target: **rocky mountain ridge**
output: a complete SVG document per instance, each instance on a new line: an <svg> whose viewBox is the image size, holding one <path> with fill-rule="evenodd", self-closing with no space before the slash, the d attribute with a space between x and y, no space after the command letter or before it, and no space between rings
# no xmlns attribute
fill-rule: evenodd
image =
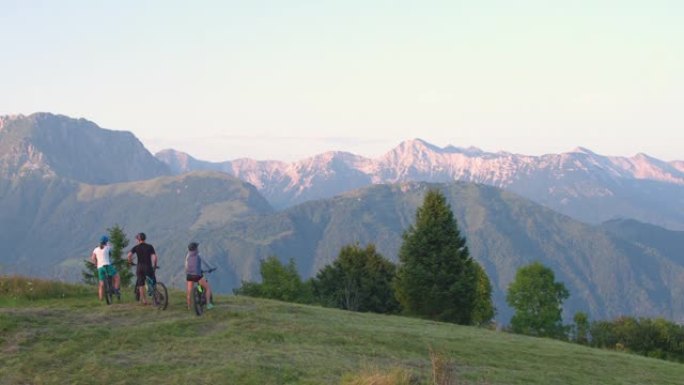
<svg viewBox="0 0 684 385"><path fill-rule="evenodd" d="M254 185L277 208L288 207L308 200L326 198L367 185L413 181L442 182L464 181L485 184L512 191L558 211L590 223L597 223L617 217L630 217L678 230L684 229L684 161L665 162L643 154L627 157L602 156L582 147L566 153L537 156L520 155L504 152L488 153L476 148L438 147L419 139L404 142L381 157L372 159L344 152L328 152L295 162L259 161L244 159L222 162L207 162L194 159L190 155L173 150L164 150L155 155L170 166L173 172L180 173L200 169L212 169L229 173Z"/></svg>
<svg viewBox="0 0 684 385"><path fill-rule="evenodd" d="M61 115L46 113L35 113L27 116L23 115L6 116L0 117L0 172L6 177L33 174L49 177L59 176L80 182L96 184L104 184L147 179L171 174L169 167L150 154L139 140L130 132L104 129L85 119L74 119Z"/></svg>

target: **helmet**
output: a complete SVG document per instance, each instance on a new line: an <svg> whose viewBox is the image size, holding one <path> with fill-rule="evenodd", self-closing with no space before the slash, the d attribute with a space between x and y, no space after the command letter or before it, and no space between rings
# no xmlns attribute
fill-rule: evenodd
<svg viewBox="0 0 684 385"><path fill-rule="evenodd" d="M103 235L100 239L100 244L105 244L109 242L109 238L105 235Z"/></svg>
<svg viewBox="0 0 684 385"><path fill-rule="evenodd" d="M145 233L141 232L137 234L136 235L135 237L137 240L144 241L146 240L146 236Z"/></svg>
<svg viewBox="0 0 684 385"><path fill-rule="evenodd" d="M196 251L198 247L198 243L196 242L191 242L190 244L189 242L188 249L190 251Z"/></svg>

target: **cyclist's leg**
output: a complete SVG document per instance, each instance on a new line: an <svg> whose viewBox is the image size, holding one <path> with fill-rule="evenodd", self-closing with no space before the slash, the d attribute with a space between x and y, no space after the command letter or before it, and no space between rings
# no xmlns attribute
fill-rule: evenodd
<svg viewBox="0 0 684 385"><path fill-rule="evenodd" d="M121 299L120 286L120 277L118 273L116 273L113 278L113 287L114 293L119 301Z"/></svg>
<svg viewBox="0 0 684 385"><path fill-rule="evenodd" d="M140 303L146 305L147 303L146 295L145 290L145 273L143 270L139 269L136 272L136 288L138 291L140 299Z"/></svg>
<svg viewBox="0 0 684 385"><path fill-rule="evenodd" d="M208 304L212 304L213 306L212 299L212 294L211 287L208 282L203 276L199 281L198 283L206 290L207 302Z"/></svg>
<svg viewBox="0 0 684 385"><path fill-rule="evenodd" d="M104 267L102 267L97 269L98 281L98 297L101 302L103 300L104 282L105 276L104 271Z"/></svg>
<svg viewBox="0 0 684 385"><path fill-rule="evenodd" d="M191 280L186 280L186 300L187 308L190 309L191 307L191 295L193 287L193 281Z"/></svg>
<svg viewBox="0 0 684 385"><path fill-rule="evenodd" d="M138 285L138 290L140 299L140 303L144 305L147 305L147 302L145 290L145 286L143 285L139 286Z"/></svg>
<svg viewBox="0 0 684 385"><path fill-rule="evenodd" d="M111 274L110 274L113 278L113 287L117 293L118 293L120 286L120 276L118 272L114 266L110 264Z"/></svg>
<svg viewBox="0 0 684 385"><path fill-rule="evenodd" d="M101 302L103 299L104 285L104 281L102 280L100 280L98 284L98 297Z"/></svg>

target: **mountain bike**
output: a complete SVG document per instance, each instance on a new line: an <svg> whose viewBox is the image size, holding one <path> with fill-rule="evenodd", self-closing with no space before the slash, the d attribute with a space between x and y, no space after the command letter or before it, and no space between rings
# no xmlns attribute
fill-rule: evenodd
<svg viewBox="0 0 684 385"><path fill-rule="evenodd" d="M120 303L120 299L121 301L120 293L116 293L113 282L113 277L109 275L108 271L105 267L104 272L105 278L103 282L103 292L107 305L112 304L115 295Z"/></svg>
<svg viewBox="0 0 684 385"><path fill-rule="evenodd" d="M168 306L168 292L165 284L149 276L146 276L146 281L145 283L147 295L152 298L152 301L155 307L160 310L166 310ZM134 290L136 294L135 296L137 301L140 301L140 295L139 288L137 285ZM135 266L135 263L131 263L130 266ZM153 269L159 269L159 266L157 266Z"/></svg>
<svg viewBox="0 0 684 385"><path fill-rule="evenodd" d="M120 293L116 293L113 282L113 277L109 275L108 271L105 267L104 272L105 279L103 281L103 295L105 299L107 305L112 304L115 295L120 303L120 299L121 301ZM98 269L95 264L90 261L86 261L93 266L94 270L94 278L99 280L99 276Z"/></svg>
<svg viewBox="0 0 684 385"><path fill-rule="evenodd" d="M191 293L193 305L195 312L198 316L202 315L208 302L207 300L206 291L198 282L193 282L193 287ZM217 269L215 268L211 268L205 271L203 269L200 273L210 273ZM209 298L209 302L213 302L213 298ZM205 279L208 283L208 279L206 276Z"/></svg>

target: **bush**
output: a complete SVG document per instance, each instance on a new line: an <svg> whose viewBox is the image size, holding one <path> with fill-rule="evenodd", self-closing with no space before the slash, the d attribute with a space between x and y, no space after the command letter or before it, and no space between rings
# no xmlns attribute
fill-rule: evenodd
<svg viewBox="0 0 684 385"><path fill-rule="evenodd" d="M306 303L310 303L312 297L310 285L303 282L298 274L294 261L291 259L287 265L280 262L277 257L272 256L260 262L260 272L262 279L262 283L249 282L243 281L241 287L233 290L236 295L242 295L273 299L289 302Z"/></svg>
<svg viewBox="0 0 684 385"><path fill-rule="evenodd" d="M684 326L676 324L661 318L655 319L627 317L621 317L611 321L601 321L593 322L590 329L591 339L590 346L625 351L651 357L680 362L684 362Z"/></svg>
<svg viewBox="0 0 684 385"><path fill-rule="evenodd" d="M351 311L385 313L394 313L399 311L399 304L394 295L392 283L396 270L396 266L376 251L375 246L371 244L363 249L357 244L343 247L335 261L321 270L313 281L314 292L317 300L324 306L335 307Z"/></svg>

